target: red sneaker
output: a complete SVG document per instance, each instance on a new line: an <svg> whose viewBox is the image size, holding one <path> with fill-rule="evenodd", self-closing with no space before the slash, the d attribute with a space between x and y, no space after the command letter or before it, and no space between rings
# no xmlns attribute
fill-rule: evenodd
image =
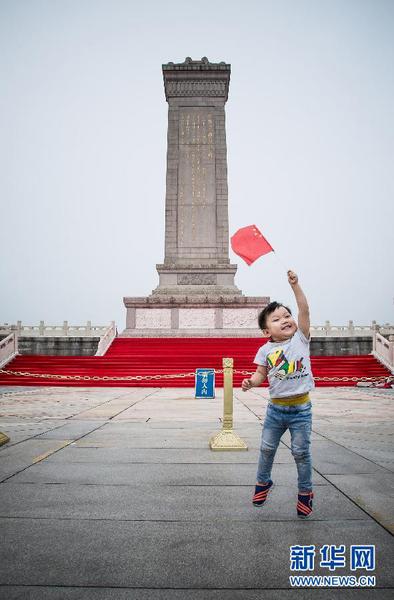
<svg viewBox="0 0 394 600"><path fill-rule="evenodd" d="M255 493L252 501L254 506L259 507L263 505L266 501L268 494L269 490L273 485L273 483L271 479L267 484L263 485L258 485L258 483L255 487Z"/></svg>
<svg viewBox="0 0 394 600"><path fill-rule="evenodd" d="M312 508L313 492L302 494L298 493L297 512L297 516L303 519L308 518L312 512Z"/></svg>

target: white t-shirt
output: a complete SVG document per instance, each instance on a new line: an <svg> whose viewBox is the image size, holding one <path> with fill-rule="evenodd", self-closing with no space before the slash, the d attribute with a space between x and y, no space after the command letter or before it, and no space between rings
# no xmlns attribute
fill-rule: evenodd
<svg viewBox="0 0 394 600"><path fill-rule="evenodd" d="M300 330L298 329L292 337L288 340L280 342L269 341L259 348L253 363L267 367L268 371L267 378L268 376L270 398L279 398L297 395L305 394L315 387L310 362L310 342Z"/></svg>

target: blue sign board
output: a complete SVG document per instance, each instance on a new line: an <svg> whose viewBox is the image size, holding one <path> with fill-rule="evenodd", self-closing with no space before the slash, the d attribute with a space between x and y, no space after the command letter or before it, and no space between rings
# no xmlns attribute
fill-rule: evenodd
<svg viewBox="0 0 394 600"><path fill-rule="evenodd" d="M195 399L210 398L215 398L215 369L200 368L196 369L195 380Z"/></svg>

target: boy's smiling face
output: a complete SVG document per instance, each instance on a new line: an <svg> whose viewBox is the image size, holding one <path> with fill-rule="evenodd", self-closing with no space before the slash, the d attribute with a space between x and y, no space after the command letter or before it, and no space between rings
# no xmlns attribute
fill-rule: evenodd
<svg viewBox="0 0 394 600"><path fill-rule="evenodd" d="M275 341L284 341L290 339L298 329L297 324L293 317L285 307L280 306L267 316L266 321L266 327L263 331L264 334L270 336Z"/></svg>

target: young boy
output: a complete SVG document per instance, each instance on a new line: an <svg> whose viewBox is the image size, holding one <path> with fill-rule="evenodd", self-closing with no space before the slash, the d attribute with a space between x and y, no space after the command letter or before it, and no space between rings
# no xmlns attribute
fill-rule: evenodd
<svg viewBox="0 0 394 600"><path fill-rule="evenodd" d="M258 386L268 377L270 398L263 427L257 474L257 482L252 503L256 506L262 506L265 502L272 484L271 471L275 454L283 433L289 428L291 436L291 451L296 463L298 474L298 491L297 514L299 518L308 518L312 512L312 468L310 450L310 440L312 415L309 391L315 387L311 369L309 348L310 338L310 323L308 302L299 284L297 275L292 271L288 271L288 281L293 290L298 308L298 325L292 316L289 308L277 302L272 302L259 314L258 321L264 335L269 337L269 341L258 349L254 362L259 367L250 379L244 379L242 383L243 392Z"/></svg>

